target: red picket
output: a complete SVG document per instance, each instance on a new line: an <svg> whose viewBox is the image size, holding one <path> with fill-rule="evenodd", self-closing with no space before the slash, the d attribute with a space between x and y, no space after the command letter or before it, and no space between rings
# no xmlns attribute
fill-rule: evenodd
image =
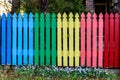
<svg viewBox="0 0 120 80"><path fill-rule="evenodd" d="M109 52L109 14L107 12L105 15L104 28L104 33L105 31L104 36L104 68L108 68L108 63L109 61L108 60L109 56L108 58Z"/></svg>
<svg viewBox="0 0 120 80"><path fill-rule="evenodd" d="M81 66L85 66L85 22L86 24L85 19L85 15L86 14L82 13L81 18Z"/></svg>
<svg viewBox="0 0 120 80"><path fill-rule="evenodd" d="M112 12L110 15L110 57L109 61L110 59L110 63L109 67L113 67L114 61L114 16Z"/></svg>
<svg viewBox="0 0 120 80"><path fill-rule="evenodd" d="M115 58L114 64L114 68L118 68L119 66L119 14L117 12L115 15L115 55L114 60Z"/></svg>
<svg viewBox="0 0 120 80"><path fill-rule="evenodd" d="M87 27L86 25L87 29L87 47L86 51L87 49L86 53L87 51L86 58L87 60L86 64L87 62L86 66L89 67L91 66L91 14L89 12L87 15Z"/></svg>
<svg viewBox="0 0 120 80"><path fill-rule="evenodd" d="M99 31L98 35L99 33L98 46L99 46L98 49L98 67L103 67L103 15L104 14L100 13L99 18Z"/></svg>
<svg viewBox="0 0 120 80"><path fill-rule="evenodd" d="M92 36L93 34L92 45L92 53L93 51L92 56L92 66L95 67L97 66L97 18L96 20L97 16L94 12L93 16L93 20L92 23L93 27Z"/></svg>

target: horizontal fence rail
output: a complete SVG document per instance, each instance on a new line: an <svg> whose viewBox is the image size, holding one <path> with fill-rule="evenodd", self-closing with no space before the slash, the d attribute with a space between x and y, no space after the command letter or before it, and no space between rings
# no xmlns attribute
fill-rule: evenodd
<svg viewBox="0 0 120 80"><path fill-rule="evenodd" d="M104 16L101 12L98 16L96 13L90 14L92 13L86 13L88 14L83 13L80 15L76 13L74 16L71 12L68 16L66 13L62 14L58 13L57 16L54 12L53 14L48 13L44 14L45 13L37 14L39 13L33 14L32 13L28 14L24 13L23 16L21 13L17 14L15 12L12 16L10 13L7 15L3 14L1 18L0 19L0 64L3 65L33 65L48 66L52 65L53 66L72 66L79 67L77 66L88 67L110 68L120 68L120 40L119 42L120 36L120 17L118 13L113 14L113 13L108 14L107 12Z"/></svg>

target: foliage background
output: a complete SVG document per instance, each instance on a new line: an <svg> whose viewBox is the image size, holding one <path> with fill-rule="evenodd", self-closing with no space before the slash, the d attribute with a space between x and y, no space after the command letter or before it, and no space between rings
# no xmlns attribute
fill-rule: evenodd
<svg viewBox="0 0 120 80"><path fill-rule="evenodd" d="M34 13L38 12L38 13L42 12L46 13L47 12L54 13L52 12L57 13L59 12L62 13L66 12L67 13L71 12L76 13L76 12L80 14L80 13L85 12L85 6L81 3L84 1L80 0L49 0L43 4L39 1L41 0L21 0L20 4L20 8L19 6L16 12L19 13L21 10L27 13L31 13L30 12ZM43 6L45 7L40 7Z"/></svg>

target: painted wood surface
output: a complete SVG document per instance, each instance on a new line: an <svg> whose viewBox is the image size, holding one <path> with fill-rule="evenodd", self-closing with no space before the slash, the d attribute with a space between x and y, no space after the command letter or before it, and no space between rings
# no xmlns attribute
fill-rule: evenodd
<svg viewBox="0 0 120 80"><path fill-rule="evenodd" d="M74 39L75 43L75 66L79 66L80 62L80 58L81 54L80 49L80 29L81 25L79 24L81 24L79 20L79 14L77 12L75 15L75 26L74 24L75 30L75 41Z"/></svg>
<svg viewBox="0 0 120 80"><path fill-rule="evenodd" d="M12 52L11 48L12 49L11 41L12 39L12 32L11 34L12 30L12 21L11 17L12 17L10 13L8 14L7 25L7 65L11 65L12 63L11 58Z"/></svg>

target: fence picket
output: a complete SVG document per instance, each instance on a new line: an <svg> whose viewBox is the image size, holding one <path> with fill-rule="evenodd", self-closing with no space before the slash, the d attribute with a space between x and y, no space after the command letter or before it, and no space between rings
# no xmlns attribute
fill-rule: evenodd
<svg viewBox="0 0 120 80"><path fill-rule="evenodd" d="M35 61L34 59L35 63L34 61L35 65L38 65L39 63L39 19L38 18L39 16L37 12L35 15L35 24L34 22L35 26Z"/></svg>
<svg viewBox="0 0 120 80"><path fill-rule="evenodd" d="M93 51L92 56L92 67L96 67L97 65L97 18L96 20L97 16L94 12L93 16L93 20L92 23L93 21L92 25L93 23L93 28L91 29L93 29L92 33L93 37L92 42L92 53Z"/></svg>
<svg viewBox="0 0 120 80"><path fill-rule="evenodd" d="M6 63L6 28L7 30L6 25L6 15L4 13L2 16L2 42L1 40L2 45L1 48L2 46L1 51L1 60L2 58L1 63L3 65L7 64Z"/></svg>
<svg viewBox="0 0 120 80"><path fill-rule="evenodd" d="M103 15L104 14L100 13L99 18L99 33L98 46L99 46L98 49L98 67L103 67L103 46L104 48L103 43Z"/></svg>
<svg viewBox="0 0 120 80"><path fill-rule="evenodd" d="M17 65L17 17L16 13L13 14L12 27L13 25L12 30L12 65Z"/></svg>
<svg viewBox="0 0 120 80"><path fill-rule="evenodd" d="M57 20L57 50L58 52L57 57L57 61L58 65L57 63L58 66L62 66L62 58L63 54L62 49L62 35L61 37L62 33L61 31L63 30L61 30L62 26L61 15L59 12L57 16L58 17Z"/></svg>
<svg viewBox="0 0 120 80"><path fill-rule="evenodd" d="M81 18L81 66L85 66L85 61L86 61L85 57L86 59L85 55L86 57L85 52L85 37L86 39L85 35L86 35L85 31L86 27L84 26L86 26L85 21L85 15L86 14L82 13Z"/></svg>
<svg viewBox="0 0 120 80"><path fill-rule="evenodd" d="M21 13L19 13L18 18L18 65L22 65L22 17Z"/></svg>
<svg viewBox="0 0 120 80"><path fill-rule="evenodd" d="M79 66L80 62L79 58L80 60L80 54L81 56L79 49L80 45L79 47L80 43L80 30L81 24L80 26L79 16L77 12L75 15L75 26L74 24L75 30L75 66Z"/></svg>
<svg viewBox="0 0 120 80"><path fill-rule="evenodd" d="M51 56L52 60L52 66L56 66L56 59L57 55L56 46L57 41L56 43L56 34L57 36L56 31L56 26L57 28L56 21L56 16L53 12L52 17L52 58Z"/></svg>
<svg viewBox="0 0 120 80"><path fill-rule="evenodd" d="M119 25L119 21L120 23L119 18L119 14L117 12L115 15L115 53L114 57L115 55L114 60L115 58L114 62L114 66L115 68L119 68L119 28L120 30Z"/></svg>
<svg viewBox="0 0 120 80"><path fill-rule="evenodd" d="M50 14L48 12L46 15L46 64L47 66L50 65L50 54L51 56L50 51L50 26L51 28L50 23Z"/></svg>
<svg viewBox="0 0 120 80"><path fill-rule="evenodd" d="M109 63L108 59L109 45L108 46L109 40L109 16L107 12L105 15L104 29L105 30L104 33L105 31L104 38L104 68L108 68L108 61Z"/></svg>
<svg viewBox="0 0 120 80"><path fill-rule="evenodd" d="M11 52L12 54L11 48L12 50L11 45L11 34L12 36L11 32L12 28L11 30L12 26L11 24L12 20L11 22L12 18L11 20L11 14L9 12L7 22L7 65L11 65Z"/></svg>
<svg viewBox="0 0 120 80"><path fill-rule="evenodd" d="M63 26L62 24L63 28L63 66L68 66L68 61L67 57L68 57L67 44L67 40L68 36L67 31L68 26L67 23L67 16L65 12L63 15Z"/></svg>
<svg viewBox="0 0 120 80"><path fill-rule="evenodd" d="M114 60L114 49L113 51L114 47L114 16L112 12L110 15L110 60L109 58L110 62L109 60L110 64L109 67L113 67L113 66L114 62L113 64Z"/></svg>
<svg viewBox="0 0 120 80"><path fill-rule="evenodd" d="M73 44L74 46L73 41L73 25L74 27L73 22L73 14L71 12L69 15L69 66L73 66L73 54L74 56L73 48Z"/></svg>
<svg viewBox="0 0 120 80"><path fill-rule="evenodd" d="M28 59L28 18L26 13L24 13L23 27L23 29L24 33L23 31L24 36L24 40L23 43L24 41L23 48L23 64L26 65L27 65L28 61L27 57Z"/></svg>
<svg viewBox="0 0 120 80"><path fill-rule="evenodd" d="M86 27L87 31L87 47L86 51L87 49L86 53L87 53L86 57L87 61L86 59L87 63L86 61L87 65L86 63L87 67L90 67L91 65L91 14L89 12L87 15L87 29Z"/></svg>
<svg viewBox="0 0 120 80"><path fill-rule="evenodd" d="M44 18L44 14L42 12L40 15L40 65L43 66L44 66L44 64L45 60L44 62L45 58L44 60L45 54L45 44L44 31L45 30L44 27L45 29L44 25L45 27L44 22L45 24L44 20L45 22Z"/></svg>
<svg viewBox="0 0 120 80"><path fill-rule="evenodd" d="M34 54L33 49L33 14L31 12L29 15L29 65L33 65L33 58Z"/></svg>

